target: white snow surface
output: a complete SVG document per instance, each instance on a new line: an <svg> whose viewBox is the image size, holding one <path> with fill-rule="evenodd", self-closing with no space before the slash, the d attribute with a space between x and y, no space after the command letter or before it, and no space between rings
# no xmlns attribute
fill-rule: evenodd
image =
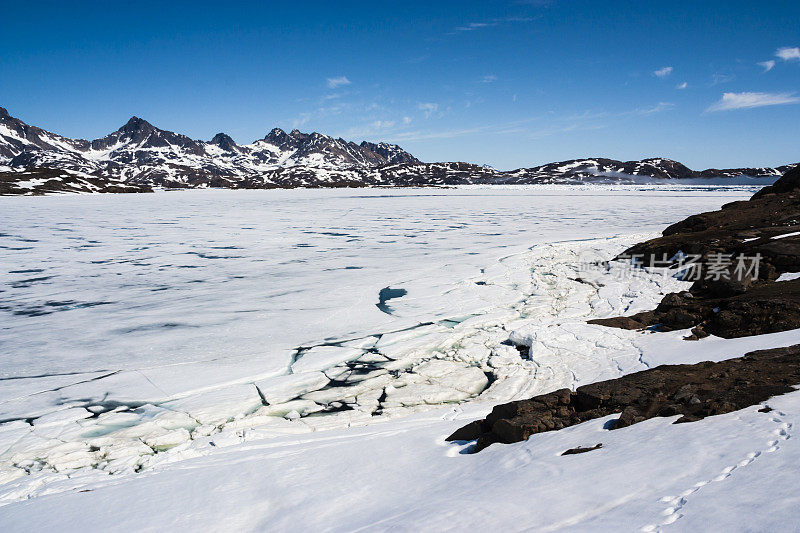
<svg viewBox="0 0 800 533"><path fill-rule="evenodd" d="M197 191L130 197L3 198L0 268L4 365L0 385L0 530L160 530L173 523L210 530L439 530L490 524L512 530L638 529L783 530L799 497L789 466L800 458L792 433L800 407L800 392L770 400L771 414L751 409L680 426L660 418L610 433L601 419L472 455L443 439L456 428L487 413L497 403L618 376L662 364L728 359L752 350L800 343L798 331L731 340L682 341L687 332L649 334L586 325L589 318L630 314L653 307L664 294L687 286L659 271L632 270L613 262L609 270L582 268L586 262L607 259L687 215L746 197L742 191L548 191L536 190ZM408 292L385 302L387 313L378 309L378 292L386 286ZM564 449L601 443L602 450L561 458ZM530 359L523 359L509 342L530 346Z"/></svg>
<svg viewBox="0 0 800 533"><path fill-rule="evenodd" d="M800 232L791 232L789 233L788 233L771 237L772 240L776 240L800 235Z"/></svg>

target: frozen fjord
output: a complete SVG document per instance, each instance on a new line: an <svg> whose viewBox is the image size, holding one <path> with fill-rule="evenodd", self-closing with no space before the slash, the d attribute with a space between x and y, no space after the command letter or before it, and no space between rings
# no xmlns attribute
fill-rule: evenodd
<svg viewBox="0 0 800 533"><path fill-rule="evenodd" d="M405 415L423 406L466 400L479 394L490 400L505 400L573 383L640 369L640 353L624 333L577 332L559 323L571 317L576 328L589 316L623 311L635 300L637 305L653 304L674 280L639 279L632 290L622 284L605 289L600 305L591 303L598 289L569 280L580 251L595 249L609 257L642 236L551 246L545 244L656 230L684 216L750 195L744 191L566 190L504 189L203 192L199 191L131 197L70 197L4 200L2 243L4 369L0 389L3 453L0 470L9 480L27 474L41 480L89 468L120 472L142 468L154 451L190 447L242 441L242 429L260 426L262 436L368 422L378 405L382 414ZM514 359L514 348L490 350L512 334L537 347L536 363ZM406 295L387 301L391 315L377 308L384 287L406 290ZM29 483L6 490L7 501L31 495ZM577 363L576 346L597 356ZM490 387L485 371L490 359L494 382ZM311 347L296 361L298 346Z"/></svg>
<svg viewBox="0 0 800 533"><path fill-rule="evenodd" d="M289 353L297 346L391 330L468 313L494 303L478 296L452 292L463 280L480 278L480 269L535 244L654 231L682 217L748 196L746 191L579 191L532 189L194 191L138 196L85 196L2 199L0 239L5 360L1 375L11 377L113 370L212 360L235 362L242 358L274 361L277 371L286 367ZM405 289L408 295L389 301L391 316L377 308L380 290L386 287Z"/></svg>
<svg viewBox="0 0 800 533"><path fill-rule="evenodd" d="M529 441L494 447L474 455L460 455L458 445L442 440L464 422L486 414L476 404L428 412L365 427L250 442L177 463L162 465L130 478L84 475L58 481L47 494L8 505L0 511L0 529L7 531L163 531L166 523L212 531L433 531L471 529L480 522L509 531L786 531L796 524L796 465L800 458L800 446L794 432L800 420L800 391L770 400L771 413L758 413L758 406L688 424L672 425L676 417L652 419L614 432L602 429L611 417L532 437ZM564 449L603 442L600 451L561 457Z"/></svg>

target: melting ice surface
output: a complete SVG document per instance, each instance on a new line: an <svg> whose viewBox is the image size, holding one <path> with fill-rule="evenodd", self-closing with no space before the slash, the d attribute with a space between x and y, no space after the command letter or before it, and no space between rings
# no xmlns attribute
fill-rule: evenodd
<svg viewBox="0 0 800 533"><path fill-rule="evenodd" d="M642 275L630 282L576 280L575 264L585 252L607 259L639 240L688 215L748 197L752 191L740 189L499 188L236 191L194 191L141 195L8 198L0 200L0 349L0 503L31 497L37 489L80 469L99 474L135 472L153 465L170 449L171 457L205 453L209 449L248 439L364 424L374 417L399 417L423 408L471 400L501 401L645 368L634 333L586 327L587 316L616 315L656 303L663 293L681 288L679 281ZM513 345L531 347L526 358Z"/></svg>
<svg viewBox="0 0 800 533"><path fill-rule="evenodd" d="M292 349L334 339L356 337L475 312L487 302L451 289L462 280L480 275L480 269L501 257L516 253L537 243L581 239L659 229L691 213L716 208L726 202L746 197L748 192L553 190L537 189L196 191L144 195L5 198L0 203L0 254L3 378L111 370L197 361L262 362L278 371L287 366ZM391 302L391 316L375 308L382 288L402 287L408 294Z"/></svg>

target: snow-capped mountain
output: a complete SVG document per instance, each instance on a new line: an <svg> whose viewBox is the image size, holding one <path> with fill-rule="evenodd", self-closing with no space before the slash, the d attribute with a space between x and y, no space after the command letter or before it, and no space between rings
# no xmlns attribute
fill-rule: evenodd
<svg viewBox="0 0 800 533"><path fill-rule="evenodd" d="M318 133L305 134L295 129L288 133L278 128L271 130L265 137L247 145L238 145L228 134L218 133L208 142L192 139L184 135L160 129L141 118L133 117L117 131L93 141L66 138L29 125L9 115L5 109L0 108L0 164L14 169L57 168L104 176L134 183L168 186L238 186L280 168L299 166L318 169L367 169L395 163L420 163L417 159L396 145L384 143L377 144L365 142L358 144Z"/></svg>
<svg viewBox="0 0 800 533"><path fill-rule="evenodd" d="M796 165L788 165L772 168L709 169L701 171L695 171L676 161L664 158L650 158L637 161L621 161L604 158L570 160L552 163L530 168L525 168L505 173L503 183L536 183L635 182L639 179L672 180L749 177L750 178L777 178Z"/></svg>
<svg viewBox="0 0 800 533"><path fill-rule="evenodd" d="M364 142L359 144L315 132L303 133L295 129L289 132L276 128L250 144L239 145L226 133L218 133L209 141L195 140L181 134L157 128L144 119L133 117L117 131L96 140L70 139L27 124L9 115L5 109L0 108L0 171L13 173L38 169L55 169L132 185L174 187L271 188L275 187L418 186L470 184L629 183L645 181L749 177L754 178L776 178L796 164L773 168L752 168L693 170L676 161L659 157L625 162L605 158L579 159L508 171L498 171L488 166L462 162L424 163L395 144Z"/></svg>

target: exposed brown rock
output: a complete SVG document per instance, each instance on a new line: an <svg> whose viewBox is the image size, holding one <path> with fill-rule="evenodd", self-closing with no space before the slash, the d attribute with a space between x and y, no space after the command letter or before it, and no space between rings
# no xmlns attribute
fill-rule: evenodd
<svg viewBox="0 0 800 533"><path fill-rule="evenodd" d="M762 257L758 280L773 280L784 272L800 272L800 236L787 237L775 240L775 236L800 231L800 166L789 171L773 185L758 192L748 201L742 201L726 204L721 210L693 215L664 229L662 237L639 243L622 254L664 257L672 257L679 252L686 254L700 254L706 257L713 253L721 252L727 254L753 256L759 252ZM697 289L709 289L711 284L706 282L698 284Z"/></svg>
<svg viewBox="0 0 800 533"><path fill-rule="evenodd" d="M561 454L562 456L578 454L584 453L602 448L602 442L595 445L588 447L583 447L579 446L575 448L572 448L567 450Z"/></svg>
<svg viewBox="0 0 800 533"><path fill-rule="evenodd" d="M791 347L751 352L742 357L716 363L704 362L692 365L665 365L622 377L579 387L575 392L565 389L527 399L496 406L485 419L472 422L453 433L447 441L468 441L477 439L475 451L479 451L494 443L511 443L525 440L532 434L560 429L589 420L621 413L610 429L626 427L653 417L682 415L675 423L696 421L708 416L736 411L765 401L771 397L793 391L796 384L800 383L800 344Z"/></svg>
<svg viewBox="0 0 800 533"><path fill-rule="evenodd" d="M667 294L655 310L639 313L633 316L591 320L589 323L624 329L642 329L653 326L657 331L669 331L681 329L694 328L693 334L698 338L713 335L724 338L732 338L770 333L800 328L800 279L777 283L769 282L759 284L742 293L727 297L719 297L696 295L690 292Z"/></svg>
<svg viewBox="0 0 800 533"><path fill-rule="evenodd" d="M649 257L673 257L680 253L700 255L702 267L698 271L699 278L687 292L666 295L655 310L627 317L593 320L589 323L628 329L640 329L652 327L659 331L695 328L689 340L701 338L710 334L726 338L738 337L783 331L800 327L800 280L775 283L779 275L786 272L800 272L800 235L779 238L775 237L800 231L800 168L794 168L773 185L761 190L748 201L728 203L721 210L692 216L665 229L661 237L635 245L624 253L623 257L642 256L646 265ZM708 265L719 252L729 256L761 257L757 275L736 276L734 263L728 270L728 275L717 279L707 279Z"/></svg>

